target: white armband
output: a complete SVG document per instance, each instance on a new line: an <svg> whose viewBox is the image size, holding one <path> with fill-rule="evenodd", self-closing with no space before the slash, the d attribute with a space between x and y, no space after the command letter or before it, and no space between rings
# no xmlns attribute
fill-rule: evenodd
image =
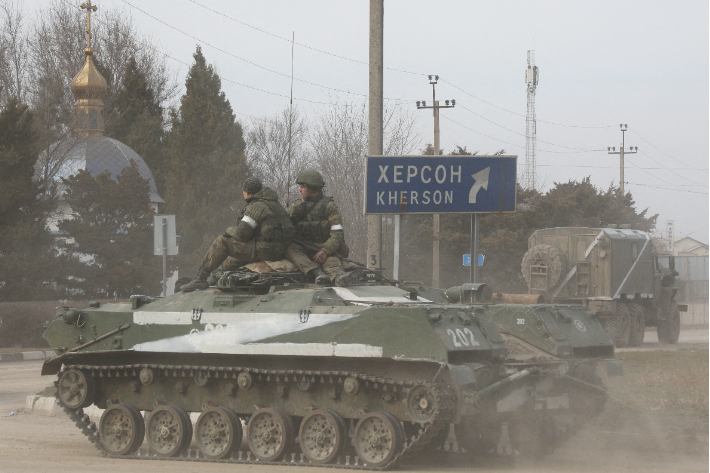
<svg viewBox="0 0 710 473"><path fill-rule="evenodd" d="M343 230L343 226L341 225L332 225L330 229L331 231L338 230Z"/></svg>
<svg viewBox="0 0 710 473"><path fill-rule="evenodd" d="M253 229L257 228L257 224L255 220L248 216L244 216L242 219L242 221L246 223Z"/></svg>

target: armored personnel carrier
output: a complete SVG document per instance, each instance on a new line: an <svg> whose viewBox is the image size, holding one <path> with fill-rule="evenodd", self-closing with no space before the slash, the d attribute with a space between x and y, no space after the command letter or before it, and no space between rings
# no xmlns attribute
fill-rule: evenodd
<svg viewBox="0 0 710 473"><path fill-rule="evenodd" d="M492 303L487 285L461 285L445 291L394 285L375 271L360 268L348 288L309 285L298 272L259 273L246 270L213 273L213 286L206 290L172 295L161 299L133 295L128 303L102 305L92 302L90 309L61 308L44 335L58 356L43 365L42 375L57 375L57 396L68 415L104 455L147 459L177 457L183 460L296 465L336 464L343 468L390 469L420 450L441 446L452 423L459 443L466 451L482 453L495 449L505 424L513 446L520 454L541 454L553 448L561 434L602 410L606 395L597 367L606 359L607 369L614 366L614 347L590 309L580 305ZM96 426L82 409L93 404L105 410Z"/></svg>

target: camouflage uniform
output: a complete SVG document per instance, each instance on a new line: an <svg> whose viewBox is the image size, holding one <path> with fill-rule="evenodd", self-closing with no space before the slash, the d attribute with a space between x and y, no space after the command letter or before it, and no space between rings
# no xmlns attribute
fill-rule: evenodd
<svg viewBox="0 0 710 473"><path fill-rule="evenodd" d="M332 197L327 197L320 190L317 195L300 200L287 209L293 223L295 231L295 239L318 247L328 256L321 268L332 281L344 272L340 260L336 255L347 256L342 220L337 206L333 201ZM297 268L305 274L312 270L320 269L320 265L311 259L317 252L305 249L296 243L292 243L288 248L286 256Z"/></svg>
<svg viewBox="0 0 710 473"><path fill-rule="evenodd" d="M243 218L236 225L227 229L224 235L217 237L203 259L201 269L208 273L218 268L226 259L230 256L230 267L238 267L249 263L267 260L270 261L282 259L294 235L294 228L285 209L278 201L278 197L274 191L268 188L264 188L248 199Z"/></svg>

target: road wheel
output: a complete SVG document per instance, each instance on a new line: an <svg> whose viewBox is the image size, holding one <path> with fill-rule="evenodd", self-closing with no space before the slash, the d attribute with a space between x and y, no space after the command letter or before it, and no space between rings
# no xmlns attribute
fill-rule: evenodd
<svg viewBox="0 0 710 473"><path fill-rule="evenodd" d="M604 327L607 333L614 343L617 348L623 348L627 346L629 341L630 327L630 314L627 304L618 302L617 305L616 313L614 317L606 320Z"/></svg>
<svg viewBox="0 0 710 473"><path fill-rule="evenodd" d="M522 260L522 274L529 287L531 284L531 279L530 270L531 266L545 266L547 270L547 286L546 290L550 290L556 286L561 279L564 268L563 258L561 253L557 248L550 245L542 244L529 249L525 254Z"/></svg>
<svg viewBox="0 0 710 473"><path fill-rule="evenodd" d="M628 305L631 323L630 325L629 346L634 347L638 347L642 345L645 333L645 319L643 305L636 303L632 303Z"/></svg>
<svg viewBox="0 0 710 473"><path fill-rule="evenodd" d="M251 417L247 426L247 438L250 449L255 456L261 460L266 461L275 461L281 458L286 452L287 448L292 445L294 438L294 427L291 418L286 414L278 409L270 408L260 408Z"/></svg>
<svg viewBox="0 0 710 473"><path fill-rule="evenodd" d="M116 455L127 455L136 451L143 442L145 434L145 427L142 416L138 410L132 406L127 404L115 404L108 407L104 412L99 422L99 434L101 443L109 454Z"/></svg>
<svg viewBox="0 0 710 473"><path fill-rule="evenodd" d="M305 456L312 462L318 464L325 464L334 462L342 450L346 443L346 434L344 421L339 414L331 410L323 410L319 409L311 412L303 418L299 432L299 437L301 448Z"/></svg>
<svg viewBox="0 0 710 473"><path fill-rule="evenodd" d="M178 456L188 447L192 437L192 425L188 415L184 410L176 406L164 405L155 409L150 415L146 423L146 431L148 442L152 450L156 452L159 456L168 457L174 457Z"/></svg>
<svg viewBox="0 0 710 473"><path fill-rule="evenodd" d="M659 342L673 344L677 343L681 329L680 312L677 304L672 300L669 305L668 313L666 315L666 320L661 321L657 327L657 331Z"/></svg>
<svg viewBox="0 0 710 473"><path fill-rule="evenodd" d="M373 412L362 417L355 428L353 439L354 446L358 455L369 467L376 468L383 467L393 460L401 450L404 442L404 431L399 421L390 414L385 412Z"/></svg>
<svg viewBox="0 0 710 473"><path fill-rule="evenodd" d="M240 421L231 409L223 407L211 407L202 412L195 424L194 431L194 437L198 447L205 457L212 459L217 459L228 458L241 445L242 437L242 426Z"/></svg>

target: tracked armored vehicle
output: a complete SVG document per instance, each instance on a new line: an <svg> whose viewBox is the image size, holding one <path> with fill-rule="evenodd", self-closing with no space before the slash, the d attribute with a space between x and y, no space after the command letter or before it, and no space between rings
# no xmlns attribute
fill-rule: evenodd
<svg viewBox="0 0 710 473"><path fill-rule="evenodd" d="M458 442L466 451L483 453L495 450L504 424L517 452L537 454L550 450L562 434L602 409L606 394L596 367L603 360L613 367L613 345L588 307L485 302L492 295L486 285L462 285L445 291L393 285L375 271L359 269L350 287L321 287L306 283L300 273L286 272L262 274L245 270L214 273L213 286L207 290L176 294L159 300L135 295L128 304L92 305L86 309L62 308L44 334L58 356L43 365L42 374L57 375L57 396L64 409L102 453L109 456L151 458L177 457L199 461L257 462L261 464L337 464L342 467L382 469L396 466L418 451L440 446L453 423ZM96 426L82 409L93 404L105 410Z"/></svg>

